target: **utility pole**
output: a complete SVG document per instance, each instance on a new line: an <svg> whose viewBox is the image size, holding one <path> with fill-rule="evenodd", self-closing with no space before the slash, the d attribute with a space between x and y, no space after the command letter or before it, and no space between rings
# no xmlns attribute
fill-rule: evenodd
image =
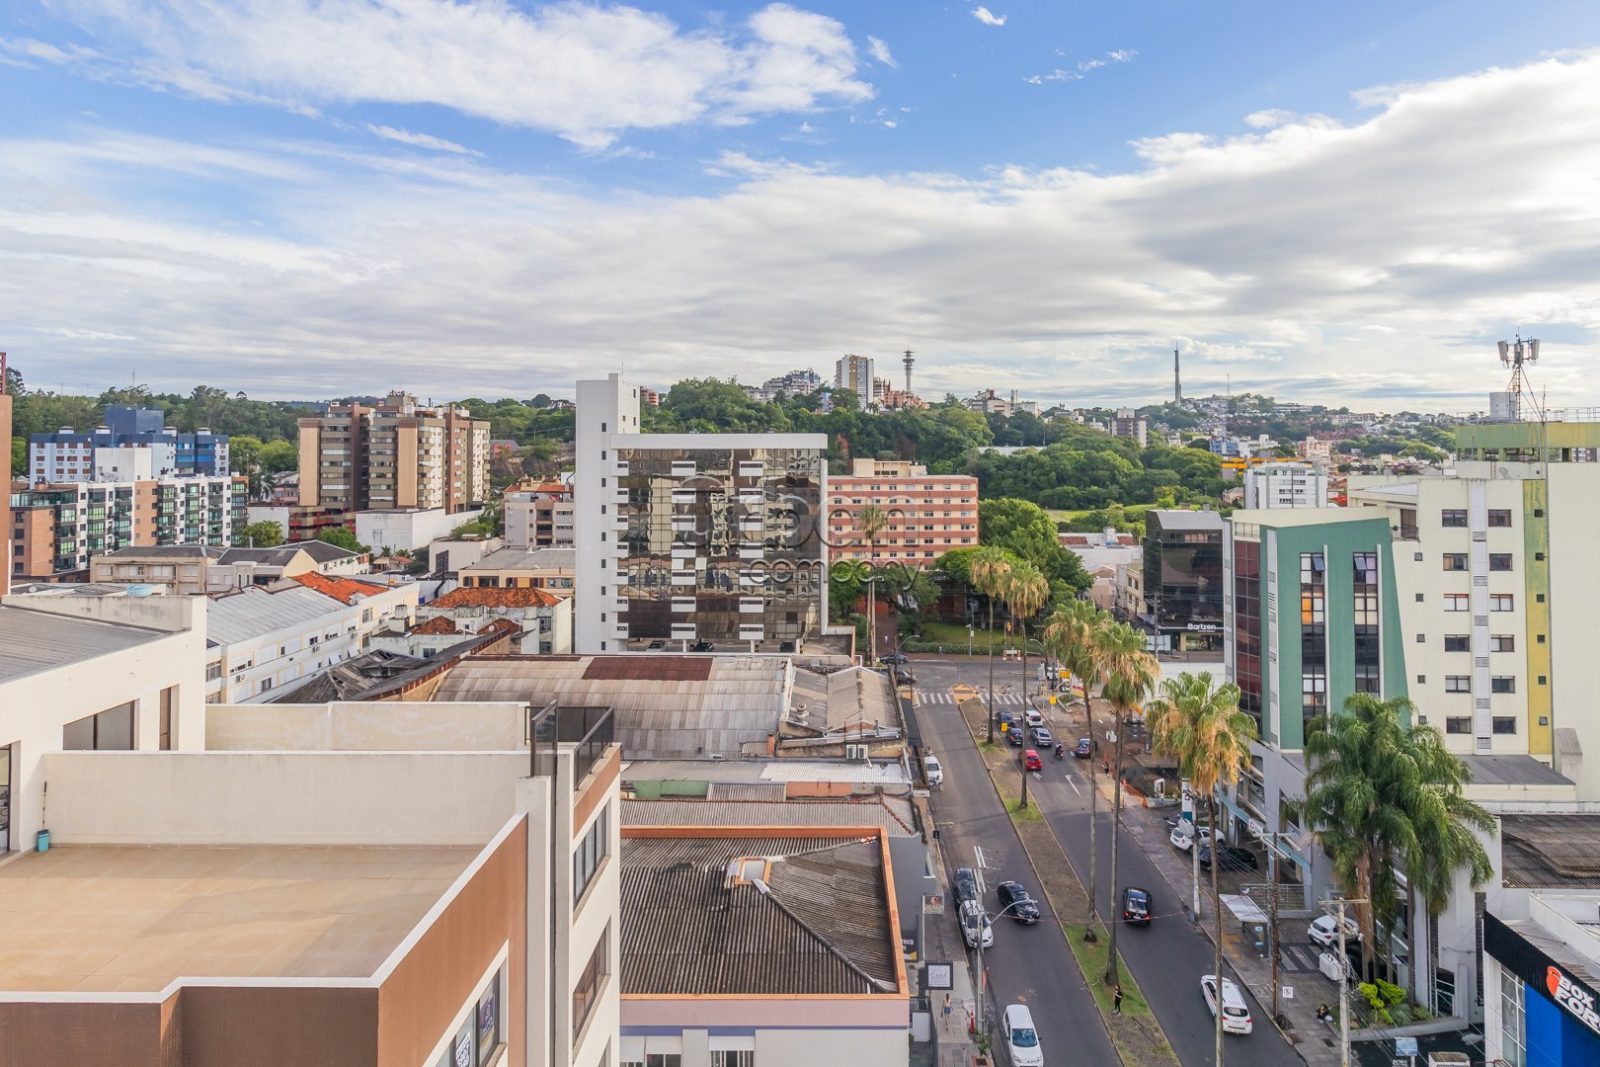
<svg viewBox="0 0 1600 1067"><path fill-rule="evenodd" d="M1337 928L1339 955L1338 964L1339 969L1340 1067L1350 1067L1349 1009L1348 982L1349 978L1349 966L1346 948L1346 919L1345 908L1350 905L1359 905L1367 903L1366 898L1356 899L1339 897L1323 901L1323 907L1332 906L1337 908Z"/></svg>

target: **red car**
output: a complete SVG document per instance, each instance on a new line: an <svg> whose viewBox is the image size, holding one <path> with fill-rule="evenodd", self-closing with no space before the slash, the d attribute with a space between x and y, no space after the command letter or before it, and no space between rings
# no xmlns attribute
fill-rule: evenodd
<svg viewBox="0 0 1600 1067"><path fill-rule="evenodd" d="M1024 768L1027 771L1042 771L1042 761L1036 750L1032 749L1026 749L1022 757Z"/></svg>

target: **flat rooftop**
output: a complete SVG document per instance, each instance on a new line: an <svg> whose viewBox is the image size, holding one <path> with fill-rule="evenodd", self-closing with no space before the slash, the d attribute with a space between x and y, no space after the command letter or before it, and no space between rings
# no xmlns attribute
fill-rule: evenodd
<svg viewBox="0 0 1600 1067"><path fill-rule="evenodd" d="M128 649L169 636L167 632L123 624L80 618L11 606L0 606L0 683Z"/></svg>
<svg viewBox="0 0 1600 1067"><path fill-rule="evenodd" d="M61 846L44 853L28 853L0 867L0 909L6 932L0 940L0 991L159 992L180 977L343 978L372 976L481 850L474 847L251 846L245 847Z"/></svg>

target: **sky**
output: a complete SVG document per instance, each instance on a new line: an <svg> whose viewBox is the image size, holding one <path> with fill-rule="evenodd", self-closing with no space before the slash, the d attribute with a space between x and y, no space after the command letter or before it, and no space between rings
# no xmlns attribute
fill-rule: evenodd
<svg viewBox="0 0 1600 1067"><path fill-rule="evenodd" d="M1506 382L1493 343L1518 333L1544 341L1532 379L1554 408L1600 404L1600 24L1591 1L1284 4L1164 0L693 4L534 3L530 0L9 0L0 11L0 343L32 388L94 393L136 381L162 392L206 383L269 400L407 389L426 397L571 395L575 379L616 371L655 388L692 375L755 381L802 366L826 375L846 351L875 356L899 379L899 352L916 351L915 391L931 397L990 389L1073 406L1170 398L1172 349L1182 351L1185 393L1250 392L1358 408L1476 411Z"/></svg>

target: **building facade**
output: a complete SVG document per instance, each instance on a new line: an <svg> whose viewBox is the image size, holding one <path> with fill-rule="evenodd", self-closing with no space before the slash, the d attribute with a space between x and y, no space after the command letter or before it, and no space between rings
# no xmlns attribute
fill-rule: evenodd
<svg viewBox="0 0 1600 1067"><path fill-rule="evenodd" d="M1483 1027L1487 1062L1527 1067L1576 1067L1600 1062L1600 942L1595 923L1597 899L1593 893L1533 893L1526 918L1506 920L1491 912L1483 916Z"/></svg>
<svg viewBox="0 0 1600 1067"><path fill-rule="evenodd" d="M868 357L848 353L836 362L834 385L835 390L849 390L855 392L859 398L861 408L865 409L872 405L874 398L874 361Z"/></svg>
<svg viewBox="0 0 1600 1067"><path fill-rule="evenodd" d="M1326 472L1303 463L1269 463L1242 471L1243 493L1243 506L1247 509L1292 508L1326 508L1329 502L1329 480Z"/></svg>
<svg viewBox="0 0 1600 1067"><path fill-rule="evenodd" d="M189 434L165 427L162 410L111 405L104 412L105 423L91 431L77 432L70 427L30 436L27 474L31 482L120 482L141 479L195 476L226 476L230 474L229 437L204 428Z"/></svg>
<svg viewBox="0 0 1600 1067"><path fill-rule="evenodd" d="M483 556L475 562L455 568L461 585L468 588L530 588L544 590L563 598L574 596L576 553L573 548L521 549L502 547Z"/></svg>
<svg viewBox="0 0 1600 1067"><path fill-rule="evenodd" d="M1141 449L1148 446L1148 418L1132 408L1122 408L1117 411L1110 421L1109 430L1113 436L1134 440Z"/></svg>
<svg viewBox="0 0 1600 1067"><path fill-rule="evenodd" d="M1179 651L1218 651L1222 650L1224 526L1220 516L1213 511L1149 510L1146 514L1143 589L1147 612L1140 620L1157 638L1157 647Z"/></svg>
<svg viewBox="0 0 1600 1067"><path fill-rule="evenodd" d="M821 518L827 488L824 435L639 434L637 388L613 375L606 380L578 382L576 506L575 514L577 601L574 644L579 653L617 651L649 641L726 642L773 650L817 632L826 609L826 553Z"/></svg>
<svg viewBox="0 0 1600 1067"><path fill-rule="evenodd" d="M506 546L516 548L569 547L573 544L573 523L574 507L572 486L568 480L548 479L532 489L507 492L502 501Z"/></svg>
<svg viewBox="0 0 1600 1067"><path fill-rule="evenodd" d="M829 560L862 559L878 563L900 563L921 568L928 568L946 551L978 544L978 485L976 477L964 475L928 475L925 467L903 461L854 460L850 475L829 478L827 539ZM886 527L869 542L859 527L860 514L866 507L875 507L888 519Z"/></svg>

